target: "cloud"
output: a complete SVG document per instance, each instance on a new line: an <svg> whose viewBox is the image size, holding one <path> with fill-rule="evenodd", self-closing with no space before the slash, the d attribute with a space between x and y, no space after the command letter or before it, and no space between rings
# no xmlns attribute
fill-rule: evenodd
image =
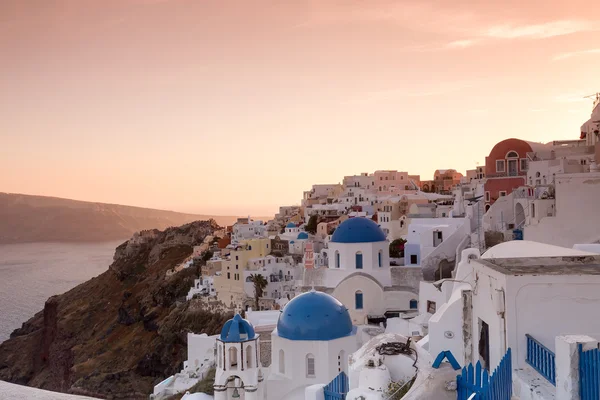
<svg viewBox="0 0 600 400"><path fill-rule="evenodd" d="M598 30L600 27L598 23L589 21L567 20L559 20L541 24L525 25L520 26L508 25L504 25L494 26L488 29L484 35L491 38L504 39L518 39L522 38L541 39L567 35L571 34Z"/></svg>
<svg viewBox="0 0 600 400"><path fill-rule="evenodd" d="M476 39L465 39L461 40L458 40L451 42L446 45L446 48L453 49L462 49L466 48L471 47L479 43L480 40Z"/></svg>
<svg viewBox="0 0 600 400"><path fill-rule="evenodd" d="M383 102L393 102L408 98L422 98L438 96L443 96L457 92L475 86L475 82L469 81L457 81L455 82L448 82L436 85L432 87L426 87L411 89L406 88L383 90L367 92L353 97L346 102L350 104L367 104Z"/></svg>
<svg viewBox="0 0 600 400"><path fill-rule="evenodd" d="M453 41L447 44L445 48L452 49L463 49L490 40L543 39L579 33L596 31L600 30L600 23L589 21L567 20L559 20L541 24L519 25L513 25L509 24L492 26L481 31L472 38ZM599 53L600 49L593 49L584 52L566 53L558 56L554 59L561 59L570 57L585 53Z"/></svg>
<svg viewBox="0 0 600 400"><path fill-rule="evenodd" d="M580 56L587 55L596 54L600 54L600 48L595 48L597 49L591 49L579 51L572 52L568 52L557 54L553 59L554 61L558 61L567 59Z"/></svg>

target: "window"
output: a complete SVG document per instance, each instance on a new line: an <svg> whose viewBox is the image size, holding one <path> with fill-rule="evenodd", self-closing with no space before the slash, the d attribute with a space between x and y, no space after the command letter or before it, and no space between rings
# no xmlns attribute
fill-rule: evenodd
<svg viewBox="0 0 600 400"><path fill-rule="evenodd" d="M252 250L252 246L250 244L248 247L248 250Z"/></svg>
<svg viewBox="0 0 600 400"><path fill-rule="evenodd" d="M307 378L314 378L315 376L315 359L313 355L309 353L306 357L306 372Z"/></svg>
<svg viewBox="0 0 600 400"><path fill-rule="evenodd" d="M237 348L233 346L229 348L229 354L230 366L233 368L237 367Z"/></svg>
<svg viewBox="0 0 600 400"><path fill-rule="evenodd" d="M252 354L252 348L249 344L246 348L246 368L251 368L256 367L253 365Z"/></svg>
<svg viewBox="0 0 600 400"><path fill-rule="evenodd" d="M436 310L436 302L432 301L427 301L427 312L431 314L435 314Z"/></svg>
<svg viewBox="0 0 600 400"><path fill-rule="evenodd" d="M491 192L487 191L485 193L485 202L490 202L490 193Z"/></svg>
<svg viewBox="0 0 600 400"><path fill-rule="evenodd" d="M505 191L500 191L499 194L500 197L503 197L507 195L507 192Z"/></svg>
<svg viewBox="0 0 600 400"><path fill-rule="evenodd" d="M239 260L239 256L236 255L236 260Z"/></svg>
<svg viewBox="0 0 600 400"><path fill-rule="evenodd" d="M221 346L218 346L217 350L218 354L218 367L221 368L222 368L222 361L223 363L222 357Z"/></svg>
<svg viewBox="0 0 600 400"><path fill-rule="evenodd" d="M499 173L505 172L505 160L496 160L496 172Z"/></svg>
<svg viewBox="0 0 600 400"><path fill-rule="evenodd" d="M363 256L361 252L357 252L355 258L356 269L362 269L363 267Z"/></svg>
<svg viewBox="0 0 600 400"><path fill-rule="evenodd" d="M227 275L227 279L230 279L230 272L228 272Z"/></svg>
<svg viewBox="0 0 600 400"><path fill-rule="evenodd" d="M531 205L531 213L532 218L535 218L535 205L533 202Z"/></svg>
<svg viewBox="0 0 600 400"><path fill-rule="evenodd" d="M378 254L378 266L381 267L382 267L382 251L380 250Z"/></svg>
<svg viewBox="0 0 600 400"><path fill-rule="evenodd" d="M418 262L417 255L413 254L414 255L410 255L410 263L411 265L415 265L419 263Z"/></svg>
<svg viewBox="0 0 600 400"><path fill-rule="evenodd" d="M521 160L520 158L520 170L523 171L527 171L527 159L522 158Z"/></svg>
<svg viewBox="0 0 600 400"><path fill-rule="evenodd" d="M239 269L239 265L237 263L236 266L236 270Z"/></svg>
<svg viewBox="0 0 600 400"><path fill-rule="evenodd" d="M363 308L363 294L361 291L357 291L355 294L355 309L358 310L362 310Z"/></svg>
<svg viewBox="0 0 600 400"><path fill-rule="evenodd" d="M511 151L507 153L506 158L517 158L519 157L518 153L514 151Z"/></svg>
<svg viewBox="0 0 600 400"><path fill-rule="evenodd" d="M410 299L410 309L413 310L418 308L418 301L416 299L412 299L411 301Z"/></svg>
<svg viewBox="0 0 600 400"><path fill-rule="evenodd" d="M285 360L284 351L285 350L281 349L279 351L279 373L284 374L285 374Z"/></svg>
<svg viewBox="0 0 600 400"><path fill-rule="evenodd" d="M340 268L340 255L339 251L336 251L335 254L335 266L336 268Z"/></svg>

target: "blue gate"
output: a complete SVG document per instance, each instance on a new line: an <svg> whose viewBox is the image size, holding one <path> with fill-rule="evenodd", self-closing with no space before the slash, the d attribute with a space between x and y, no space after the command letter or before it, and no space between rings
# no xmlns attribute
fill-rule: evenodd
<svg viewBox="0 0 600 400"><path fill-rule="evenodd" d="M578 344L580 361L579 360L580 381L580 394L581 400L600 400L600 351L598 348L586 351L582 351L582 345Z"/></svg>
<svg viewBox="0 0 600 400"><path fill-rule="evenodd" d="M348 378L346 374L342 371L339 375L330 382L324 389L324 396L325 400L341 400L345 399L346 395L349 391L349 387Z"/></svg>
<svg viewBox="0 0 600 400"><path fill-rule="evenodd" d="M512 396L512 369L511 350L510 347L502 360L491 376L489 375L487 370L483 369L480 362L477 362L475 369L472 364L463 368L461 375L457 376L457 400L468 400L471 395L475 394L474 400L510 400Z"/></svg>

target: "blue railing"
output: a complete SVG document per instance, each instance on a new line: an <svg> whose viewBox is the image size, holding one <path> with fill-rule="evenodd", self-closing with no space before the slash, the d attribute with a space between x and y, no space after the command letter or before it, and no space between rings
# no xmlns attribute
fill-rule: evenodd
<svg viewBox="0 0 600 400"><path fill-rule="evenodd" d="M579 356L580 386L580 394L581 400L596 400L600 399L600 351L598 348L586 351L583 351L582 344L578 344Z"/></svg>
<svg viewBox="0 0 600 400"><path fill-rule="evenodd" d="M526 362L551 383L556 387L556 378L555 355L554 353L538 341L528 334L526 334L527 342L527 351Z"/></svg>
<svg viewBox="0 0 600 400"><path fill-rule="evenodd" d="M457 400L510 400L512 396L512 361L511 350L510 347L501 361L490 377L487 370L483 369L480 362L477 362L475 369L472 364L463 368L461 375L457 376Z"/></svg>

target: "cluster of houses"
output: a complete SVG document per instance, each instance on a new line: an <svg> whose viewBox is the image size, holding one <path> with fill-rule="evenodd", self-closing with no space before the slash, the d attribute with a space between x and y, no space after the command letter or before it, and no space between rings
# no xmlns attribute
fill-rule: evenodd
<svg viewBox="0 0 600 400"><path fill-rule="evenodd" d="M157 385L153 398L184 391L204 376L208 367L215 368L214 396L215 400L376 399L542 399L547 400L600 399L600 212L596 211L600 190L600 138L600 98L596 99L590 120L585 122L576 138L540 144L513 138L498 142L485 158L485 164L463 174L451 169L436 171L432 180L422 181L419 176L390 170L346 176L341 184L319 184L304 193L300 206L283 206L270 222L241 218L218 238L213 238L197 257L212 252L188 297L212 297L235 315L215 337L189 334L189 358L182 373ZM183 399L204 399L205 394L188 393Z"/></svg>

